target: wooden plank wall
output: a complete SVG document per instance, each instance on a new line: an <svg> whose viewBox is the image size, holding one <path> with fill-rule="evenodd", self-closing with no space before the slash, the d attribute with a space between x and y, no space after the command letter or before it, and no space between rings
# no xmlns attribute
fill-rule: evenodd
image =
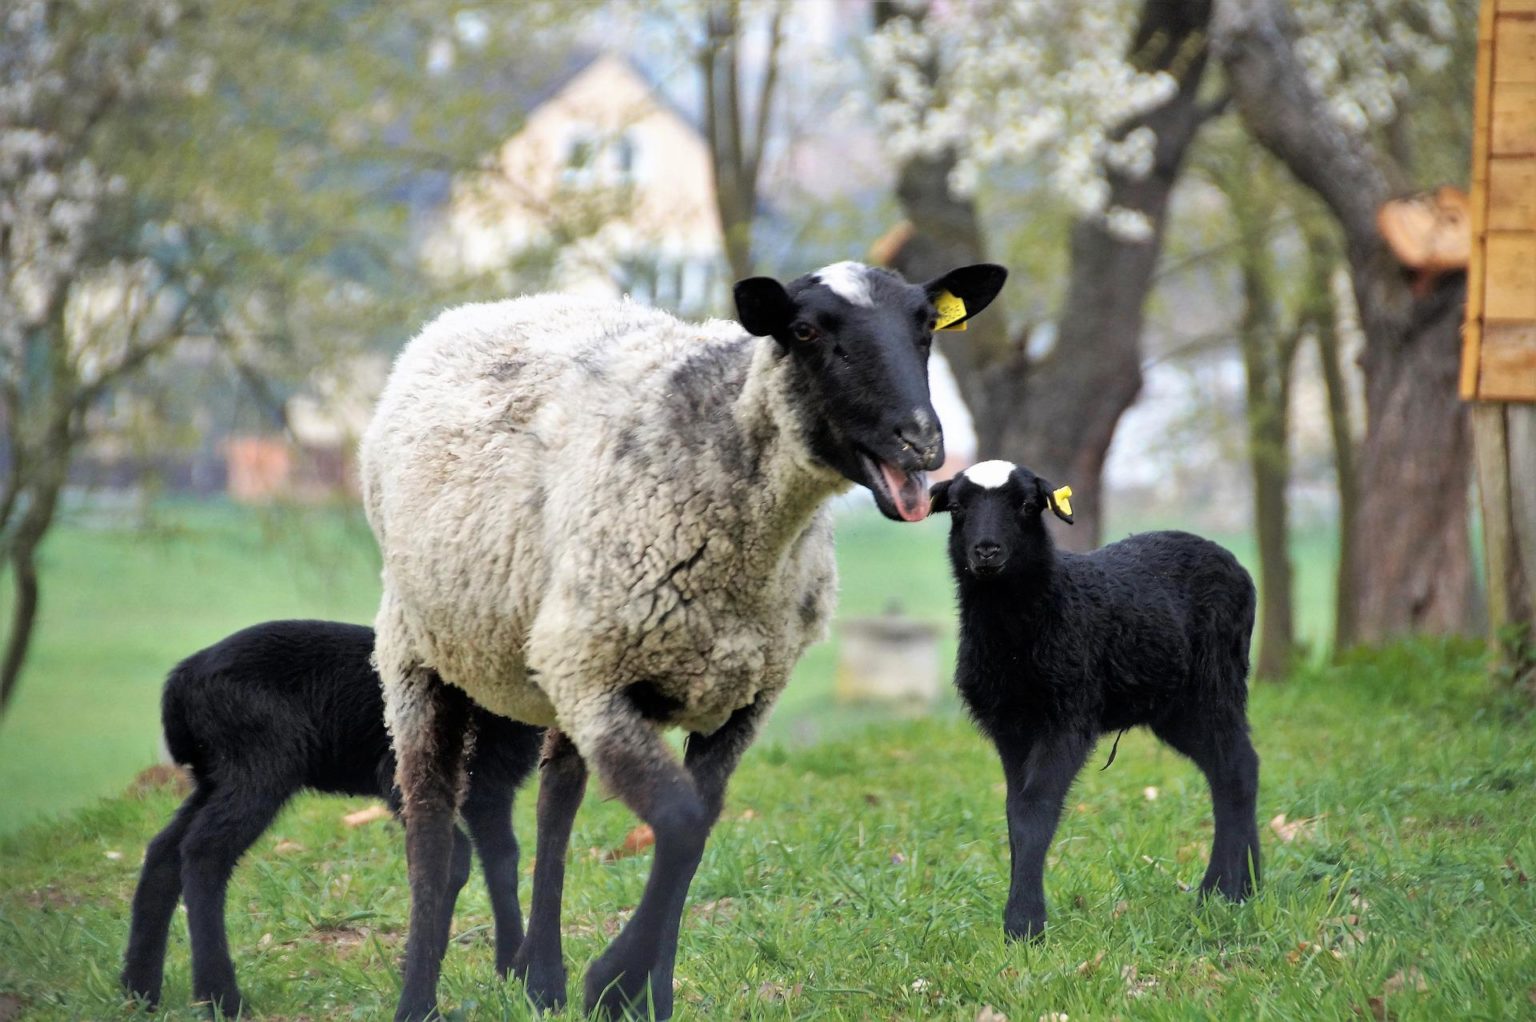
<svg viewBox="0 0 1536 1022"><path fill-rule="evenodd" d="M1480 22L1471 201L1473 240L1460 392L1465 398L1498 401L1536 401L1536 0L1484 0Z"/></svg>
<svg viewBox="0 0 1536 1022"><path fill-rule="evenodd" d="M1515 676L1536 674L1530 646L1523 651L1502 645L1499 638L1509 626L1524 623L1536 634L1536 0L1483 0L1479 25L1471 197L1472 243L1460 389L1463 397L1475 402L1472 414L1487 573L1490 638L1496 657Z"/></svg>

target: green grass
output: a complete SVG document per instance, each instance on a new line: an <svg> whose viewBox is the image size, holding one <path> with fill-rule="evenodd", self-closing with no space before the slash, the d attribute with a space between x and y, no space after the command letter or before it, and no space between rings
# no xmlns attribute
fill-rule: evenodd
<svg viewBox="0 0 1536 1022"><path fill-rule="evenodd" d="M1000 935L1008 858L998 771L989 747L958 719L885 722L810 747L769 741L748 752L694 885L678 958L678 1019L939 1019L974 1022L988 1005L1016 1022L1062 1012L1071 1018L1528 1019L1536 1009L1536 784L1536 720L1490 693L1475 649L1423 643L1300 672L1288 685L1256 688L1251 717L1263 764L1259 817L1313 820L1288 842L1264 825L1265 882L1248 905L1200 904L1181 888L1200 879L1211 831L1206 793L1197 771L1138 731L1126 736L1111 770L1086 769L1072 796L1047 869L1052 928L1039 945L1007 946ZM399 830L389 823L348 830L338 818L364 802L310 797L297 801L249 854L230 890L230 939L247 999L268 1019L375 1019L389 1016L408 902ZM123 1006L113 982L126 933L127 905L144 845L172 811L176 796L166 791L102 801L68 819L0 839L0 998L18 999L28 1020L143 1018ZM594 790L578 819L569 874L566 949L573 985L640 894L650 857L605 861L593 851L618 846L633 819ZM461 899L442 990L443 1007L465 1019L531 1019L516 987L493 980L487 898L476 880ZM162 1020L192 1020L184 924L174 924ZM531 797L522 798L515 819L526 842L532 835Z"/></svg>
<svg viewBox="0 0 1536 1022"><path fill-rule="evenodd" d="M77 514L59 525L43 549L44 595L34 652L11 712L0 727L0 834L121 789L138 769L159 757L159 689L169 668L184 656L244 626L275 617L317 617L370 623L378 602L377 557L370 534L357 512L240 509L223 505L170 504L157 509L151 527L117 525L103 514ZM840 616L879 614L894 600L908 613L938 623L943 636L940 663L953 662L953 600L943 547L947 522L938 518L914 526L889 523L865 507L839 520ZM832 738L889 715L879 707L838 705L831 692L837 648L835 639L808 650L768 726L766 738L801 744ZM1331 613L1332 535L1325 529L1299 533L1295 550L1300 634L1316 646L1326 639ZM1244 535L1212 535L1252 566L1252 541ZM952 694L935 711L940 717L958 715ZM1121 537L1131 526L1113 522L1107 535Z"/></svg>

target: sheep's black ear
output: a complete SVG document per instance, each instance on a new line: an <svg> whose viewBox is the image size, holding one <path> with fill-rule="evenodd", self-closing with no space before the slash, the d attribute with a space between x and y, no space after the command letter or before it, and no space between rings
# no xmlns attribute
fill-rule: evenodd
<svg viewBox="0 0 1536 1022"><path fill-rule="evenodd" d="M930 489L930 513L948 512L953 509L949 499L949 493L953 480L943 480L932 485Z"/></svg>
<svg viewBox="0 0 1536 1022"><path fill-rule="evenodd" d="M787 329L794 314L794 304L782 285L772 277L752 277L737 282L733 289L738 321L748 332L756 336L768 336L781 333Z"/></svg>
<svg viewBox="0 0 1536 1022"><path fill-rule="evenodd" d="M1038 495L1043 507L1049 507L1058 518L1069 524L1073 524L1074 518L1070 503L1071 490L1070 486L1057 487L1048 481L1037 476L1035 480Z"/></svg>
<svg viewBox="0 0 1536 1022"><path fill-rule="evenodd" d="M930 300L934 300L946 292L963 302L963 313L956 318L945 318L940 329L959 329L963 323L985 309L999 293L1007 279L1008 271L1000 265L983 263L957 268L924 285ZM940 309L942 317L945 310Z"/></svg>

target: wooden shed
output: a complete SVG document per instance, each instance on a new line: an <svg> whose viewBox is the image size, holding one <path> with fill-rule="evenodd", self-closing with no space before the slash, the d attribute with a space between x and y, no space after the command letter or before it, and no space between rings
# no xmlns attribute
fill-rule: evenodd
<svg viewBox="0 0 1536 1022"><path fill-rule="evenodd" d="M1460 385L1463 398L1473 402L1478 479L1484 518L1491 623L1495 638L1522 622L1532 627L1527 640L1536 644L1536 0L1483 0L1480 14L1471 197L1472 244L1468 268L1468 298ZM1515 652L1530 670L1533 646Z"/></svg>

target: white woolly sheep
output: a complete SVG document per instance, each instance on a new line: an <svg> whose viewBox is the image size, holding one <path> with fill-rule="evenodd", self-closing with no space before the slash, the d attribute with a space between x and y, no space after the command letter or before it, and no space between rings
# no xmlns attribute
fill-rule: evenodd
<svg viewBox="0 0 1536 1022"><path fill-rule="evenodd" d="M565 848L589 767L657 834L651 879L632 919L585 976L587 1010L671 1014L673 961L683 904L730 775L805 646L820 636L834 604L835 574L827 499L854 482L868 486L887 517L917 521L929 511L925 472L943 462L942 434L929 400L926 369L932 331L982 310L1000 289L1007 271L990 265L961 268L925 285L910 285L894 273L849 263L781 284L770 278L745 279L734 288L739 321L693 324L636 304L547 295L454 309L431 324L401 353L362 445L365 506L385 559L376 653L405 804L412 910L399 1021L432 1014L441 955L440 911L469 700L500 715L550 727L542 767L535 873L528 934L513 966L535 1003L558 1006L566 997L559 929ZM681 765L660 737L667 726L691 732Z"/></svg>

